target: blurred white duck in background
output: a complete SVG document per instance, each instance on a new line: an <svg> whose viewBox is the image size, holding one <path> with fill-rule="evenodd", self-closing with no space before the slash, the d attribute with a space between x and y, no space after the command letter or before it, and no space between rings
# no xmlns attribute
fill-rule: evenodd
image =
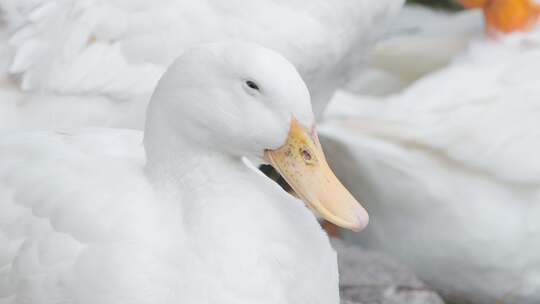
<svg viewBox="0 0 540 304"><path fill-rule="evenodd" d="M435 10L419 5L406 5L394 19L387 33L378 41L374 45L369 47L367 53L367 67L352 77L344 88L349 92L382 96L399 92L417 80L428 74L445 67L454 60L457 55L466 50L471 40L481 37L482 22L480 16L481 12L476 10L466 10L453 13Z"/></svg>
<svg viewBox="0 0 540 304"><path fill-rule="evenodd" d="M537 155L540 148L540 35L538 31L519 33L496 40L485 38L476 39L445 68L421 78L401 93L382 97L353 95L343 92L336 94L328 109L329 122L320 129L322 143L332 157L328 160L347 187L365 202L372 217L370 227L356 239L366 246L388 252L411 265L422 278L448 296L470 303L506 303L532 304L540 303L540 159Z"/></svg>
<svg viewBox="0 0 540 304"><path fill-rule="evenodd" d="M9 41L11 48L9 73L18 77L22 90L38 93L37 97L27 94L21 96L17 104L0 105L10 111L0 125L4 129L38 128L68 125L106 125L142 128L146 104L158 79L168 65L187 47L200 43L233 40L253 41L280 52L297 67L312 93L315 115L320 114L336 88L345 81L350 70L358 67L363 59L365 47L383 31L385 22L396 14L405 0L348 0L335 2L324 0L303 0L209 1L187 0L132 1L116 0L103 2L98 0L80 1L0 0L7 30L13 34Z"/></svg>
<svg viewBox="0 0 540 304"><path fill-rule="evenodd" d="M364 228L368 220L367 213L337 180L328 167L317 138L308 90L293 66L277 53L252 44L237 43L208 45L185 52L168 70L160 81L150 103L142 147L142 132L122 129L85 129L67 133L41 131L6 135L0 142L0 303L311 303L339 303L336 256L325 234L308 208L252 167L243 158L266 159L277 168L306 203L324 217L341 226L357 230Z"/></svg>
<svg viewBox="0 0 540 304"><path fill-rule="evenodd" d="M368 52L368 62L370 67L376 70L358 77L356 83L363 85L359 88L354 88L355 81L347 88L356 91L366 91L370 93L393 93L427 74L444 67L462 52L466 50L471 41L483 35L480 29L484 28L486 33L492 37L496 37L503 33L513 32L526 30L534 25L540 13L540 1L536 0L457 0L466 7L479 8L483 10L466 10L456 13L451 13L414 5L408 5L403 8L399 15L395 17L386 38L376 43ZM372 77L372 81L366 81L367 77ZM483 13L484 17L479 16Z"/></svg>
<svg viewBox="0 0 540 304"><path fill-rule="evenodd" d="M450 13L442 11L437 11L419 6L406 6L398 16L395 21L389 37L376 45L370 50L369 62L370 66L378 68L396 76L407 85L427 74L444 67L454 59L456 55L465 50L472 39L477 37L481 24L478 11L468 10L455 13Z"/></svg>

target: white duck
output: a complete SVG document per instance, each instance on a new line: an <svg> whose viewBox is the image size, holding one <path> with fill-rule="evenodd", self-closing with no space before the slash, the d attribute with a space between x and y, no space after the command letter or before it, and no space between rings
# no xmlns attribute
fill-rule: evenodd
<svg viewBox="0 0 540 304"><path fill-rule="evenodd" d="M308 208L248 164L243 158L266 159L280 171L309 206L339 225L353 229L362 229L368 222L367 213L338 181L327 166L317 138L308 90L293 66L277 53L252 44L236 43L207 45L185 52L168 70L160 81L150 103L142 148L142 132L118 129L87 129L68 133L56 132L21 133L3 137L0 147L0 303L326 303L339 303L336 256L325 234Z"/></svg>
<svg viewBox="0 0 540 304"><path fill-rule="evenodd" d="M383 31L385 22L396 14L405 0L347 0L336 2L324 0L290 0L220 1L179 0L135 1L113 0L109 1L93 0L84 1L74 0L0 0L0 6L5 13L9 30L14 33L10 40L12 59L9 72L20 80L22 89L40 95L34 98L32 94L24 95L25 102L19 102L19 108L10 112L20 117L4 124L3 129L38 128L67 125L124 126L142 128L147 103L159 77L182 50L199 43L234 40L252 41L280 52L297 67L312 93L315 115L320 113L337 87L345 81L349 70L363 60L365 47ZM44 117L56 117L47 121Z"/></svg>
<svg viewBox="0 0 540 304"><path fill-rule="evenodd" d="M420 79L401 93L383 98L337 94L329 109L329 117L341 117L321 128L321 141L333 157L329 161L349 189L364 201L373 218L368 230L356 238L364 245L391 253L414 267L421 277L449 297L468 300L465 303L540 303L540 160L537 155L540 148L540 77L540 39L538 32L502 37L498 41L477 39L446 68Z"/></svg>

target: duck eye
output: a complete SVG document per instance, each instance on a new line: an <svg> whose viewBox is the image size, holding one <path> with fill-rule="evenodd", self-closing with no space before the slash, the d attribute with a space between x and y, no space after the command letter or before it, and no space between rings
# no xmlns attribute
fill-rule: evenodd
<svg viewBox="0 0 540 304"><path fill-rule="evenodd" d="M254 90L260 91L258 90L260 90L258 85L254 82L250 80L247 80L245 83L248 87Z"/></svg>

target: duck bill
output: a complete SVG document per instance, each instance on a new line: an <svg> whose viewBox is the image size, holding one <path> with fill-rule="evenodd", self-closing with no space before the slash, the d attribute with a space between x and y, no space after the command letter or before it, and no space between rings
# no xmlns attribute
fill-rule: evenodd
<svg viewBox="0 0 540 304"><path fill-rule="evenodd" d="M321 217L338 226L356 231L360 231L367 226L369 219L367 212L340 182L328 165L315 130L311 130L301 125L293 118L286 143L278 149L265 151L265 157L271 164L283 177L302 200Z"/></svg>

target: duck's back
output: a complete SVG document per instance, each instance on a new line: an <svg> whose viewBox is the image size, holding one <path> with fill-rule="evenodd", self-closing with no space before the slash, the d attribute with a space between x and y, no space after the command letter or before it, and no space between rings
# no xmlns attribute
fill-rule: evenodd
<svg viewBox="0 0 540 304"><path fill-rule="evenodd" d="M111 125L123 127L142 127L144 110L152 90L167 66L187 48L200 43L233 40L242 40L255 42L278 51L294 63L310 88L317 113L324 106L337 86L343 83L351 67L362 65L364 46L380 33L383 22L392 17L400 7L404 0L355 1L351 0L337 2L296 0L227 1L163 0L149 2L139 1L52 1L0 0L0 7L4 13L8 29L14 33L10 39L9 55L9 73L17 74L25 90L80 97L66 102L83 103L107 123L94 125ZM85 118L79 107L74 107L57 119L73 122L73 112ZM5 128L21 122L2 123ZM32 102L26 102L26 108L35 108ZM56 108L66 108L65 103L58 105L52 104ZM132 104L127 110L125 104Z"/></svg>

